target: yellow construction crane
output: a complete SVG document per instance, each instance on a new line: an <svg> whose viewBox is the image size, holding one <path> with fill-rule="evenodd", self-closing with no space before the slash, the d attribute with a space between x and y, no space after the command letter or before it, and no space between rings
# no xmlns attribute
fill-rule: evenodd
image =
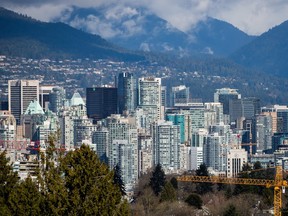
<svg viewBox="0 0 288 216"><path fill-rule="evenodd" d="M281 189L287 187L287 181L282 179L284 178L283 177L282 166L276 166L275 169L276 169L275 178L274 180L261 179L237 178L231 178L212 176L199 176L185 175L177 177L177 181L196 182L218 183L229 184L235 184L250 185L254 185L265 186L268 188L273 187L274 189L274 215L277 216L281 216L282 200L282 198Z"/></svg>

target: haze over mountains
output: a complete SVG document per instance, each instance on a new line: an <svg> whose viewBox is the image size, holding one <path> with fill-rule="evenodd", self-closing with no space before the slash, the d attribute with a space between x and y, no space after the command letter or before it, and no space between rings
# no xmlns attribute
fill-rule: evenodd
<svg viewBox="0 0 288 216"><path fill-rule="evenodd" d="M71 10L62 12L64 13L53 21L62 21L74 27L93 34L97 34L117 45L130 49L157 52L163 52L176 53L180 55L199 54L213 54L222 56L226 56L232 53L255 38L246 34L230 24L226 22L215 19L209 17L205 20L200 22L195 26L186 32L180 30L173 26L168 22L157 16L146 9L128 7L124 9L107 8L89 9L73 7Z"/></svg>

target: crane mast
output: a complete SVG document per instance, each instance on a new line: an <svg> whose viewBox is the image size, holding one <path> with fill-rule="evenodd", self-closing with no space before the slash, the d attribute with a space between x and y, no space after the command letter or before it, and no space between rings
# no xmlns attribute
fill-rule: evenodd
<svg viewBox="0 0 288 216"><path fill-rule="evenodd" d="M239 178L229 178L225 177L209 176L198 176L186 175L180 176L176 179L179 181L190 182L199 182L216 183L231 184L252 185L266 186L268 188L273 187L274 189L274 215L277 216L281 216L282 200L281 188L283 187L287 187L287 181L282 179L284 178L283 177L282 166L276 166L275 179L273 180L261 179Z"/></svg>

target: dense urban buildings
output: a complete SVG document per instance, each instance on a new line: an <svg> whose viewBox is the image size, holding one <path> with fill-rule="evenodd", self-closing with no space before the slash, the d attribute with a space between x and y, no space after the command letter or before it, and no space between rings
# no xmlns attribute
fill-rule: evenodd
<svg viewBox="0 0 288 216"><path fill-rule="evenodd" d="M236 177L245 163L252 163L259 159L264 168L282 161L288 150L287 120L288 107L276 105L261 108L259 98L249 97L242 98L237 90L225 88L216 90L214 102L191 101L191 93L189 88L183 85L169 88L162 85L162 79L155 77L135 77L134 73L120 72L117 77L116 83L109 86L90 87L86 89L86 97L80 94L78 89L68 98L65 88L51 85L40 85L38 80L8 80L9 94L9 109L0 112L0 144L2 149L7 148L12 152L24 149L35 155L38 149L45 150L47 148L49 135L57 134L56 148L68 151L77 149L83 144L89 145L103 162L107 163L112 170L116 166L120 167L127 192L131 194L138 179L142 174L146 173L160 163L166 173L177 174L198 169L203 162L207 165L211 174L230 177ZM15 170L24 163L14 152ZM22 177L28 176L29 171L26 170Z"/></svg>

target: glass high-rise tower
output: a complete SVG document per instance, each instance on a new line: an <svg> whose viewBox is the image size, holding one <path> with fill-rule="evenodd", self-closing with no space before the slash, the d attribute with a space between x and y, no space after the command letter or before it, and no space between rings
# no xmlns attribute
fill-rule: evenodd
<svg viewBox="0 0 288 216"><path fill-rule="evenodd" d="M118 111L121 115L124 111L132 112L130 111L134 111L137 105L137 96L136 85L137 87L136 80L133 74L131 73L123 72L118 75L118 84L117 88L118 100Z"/></svg>

